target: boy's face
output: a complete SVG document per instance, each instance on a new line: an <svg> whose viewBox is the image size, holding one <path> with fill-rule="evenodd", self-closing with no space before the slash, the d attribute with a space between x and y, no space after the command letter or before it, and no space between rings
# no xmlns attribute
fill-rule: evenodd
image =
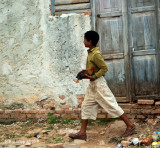
<svg viewBox="0 0 160 148"><path fill-rule="evenodd" d="M84 41L83 42L85 46L86 47L90 47L92 43L93 42L89 41L84 37Z"/></svg>

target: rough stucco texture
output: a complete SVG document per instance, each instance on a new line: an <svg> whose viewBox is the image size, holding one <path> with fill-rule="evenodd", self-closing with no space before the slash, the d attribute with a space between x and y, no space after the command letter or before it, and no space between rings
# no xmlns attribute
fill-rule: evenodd
<svg viewBox="0 0 160 148"><path fill-rule="evenodd" d="M83 43L83 34L91 28L90 23L90 16L81 14L77 14L57 16L49 16L49 7L50 3L43 0L28 1L30 0L23 1L19 0L15 1L3 0L0 3L0 60L1 58L0 67L0 109L31 108L38 108L36 101L46 99L53 99L57 102L56 106L58 109L58 104L63 101L67 103L70 106L77 106L76 94L85 94L86 85L83 81L78 84L73 83L73 81L78 71L85 67L85 62L87 53ZM64 95L66 99L60 100L59 96Z"/></svg>

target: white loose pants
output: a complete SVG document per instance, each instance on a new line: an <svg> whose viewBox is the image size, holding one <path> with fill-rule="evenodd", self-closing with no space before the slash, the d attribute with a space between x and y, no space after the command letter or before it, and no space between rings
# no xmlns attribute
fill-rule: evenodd
<svg viewBox="0 0 160 148"><path fill-rule="evenodd" d="M109 88L106 81L103 76L94 81L90 81L90 83L87 89L84 100L82 104L81 112L82 116L82 119L91 119L96 120L97 116L97 112L100 105L108 114L109 114L114 118L121 116L124 112L118 104L113 94Z"/></svg>

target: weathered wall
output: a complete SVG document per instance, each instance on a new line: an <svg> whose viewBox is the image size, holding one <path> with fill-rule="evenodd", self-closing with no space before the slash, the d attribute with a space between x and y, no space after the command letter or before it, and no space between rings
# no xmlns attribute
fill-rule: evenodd
<svg viewBox="0 0 160 148"><path fill-rule="evenodd" d="M79 70L85 67L86 50L83 44L83 35L85 31L90 30L90 15L78 14L55 16L50 16L49 9L50 1L40 0L31 1L29 0L24 1L20 0L13 1L7 0L2 0L0 3L0 58L1 59L0 66L0 109L8 109L25 108L29 109L34 108L38 108L36 101L49 98L50 99L56 100L55 107L58 108L60 102L70 106L76 106L78 105L76 97L77 94L84 94L86 86L83 82L76 84L72 81Z"/></svg>

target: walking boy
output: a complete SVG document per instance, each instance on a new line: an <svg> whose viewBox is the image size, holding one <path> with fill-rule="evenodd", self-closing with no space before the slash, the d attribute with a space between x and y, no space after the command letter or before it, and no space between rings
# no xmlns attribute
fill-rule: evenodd
<svg viewBox="0 0 160 148"><path fill-rule="evenodd" d="M87 125L88 121L88 119L91 119L96 120L98 107L99 105L108 113L114 118L119 117L124 121L127 127L125 132L123 133L122 137L126 137L130 135L134 132L135 128L135 126L127 117L124 113L124 112L118 104L114 96L108 86L103 76L108 70L108 68L104 60L101 55L99 48L100 47L96 47L96 43L97 44L99 40L99 36L97 32L93 31L87 31L84 36L84 45L89 48L88 51L88 55L86 63L86 68L87 70L92 68L93 66L94 68L94 72L91 76L86 74L82 74L86 79L90 79L90 83L87 89L84 100L82 104L81 110L82 118L81 128L79 132L75 133L69 134L69 137L73 139L80 139L85 140L87 139L86 132Z"/></svg>

